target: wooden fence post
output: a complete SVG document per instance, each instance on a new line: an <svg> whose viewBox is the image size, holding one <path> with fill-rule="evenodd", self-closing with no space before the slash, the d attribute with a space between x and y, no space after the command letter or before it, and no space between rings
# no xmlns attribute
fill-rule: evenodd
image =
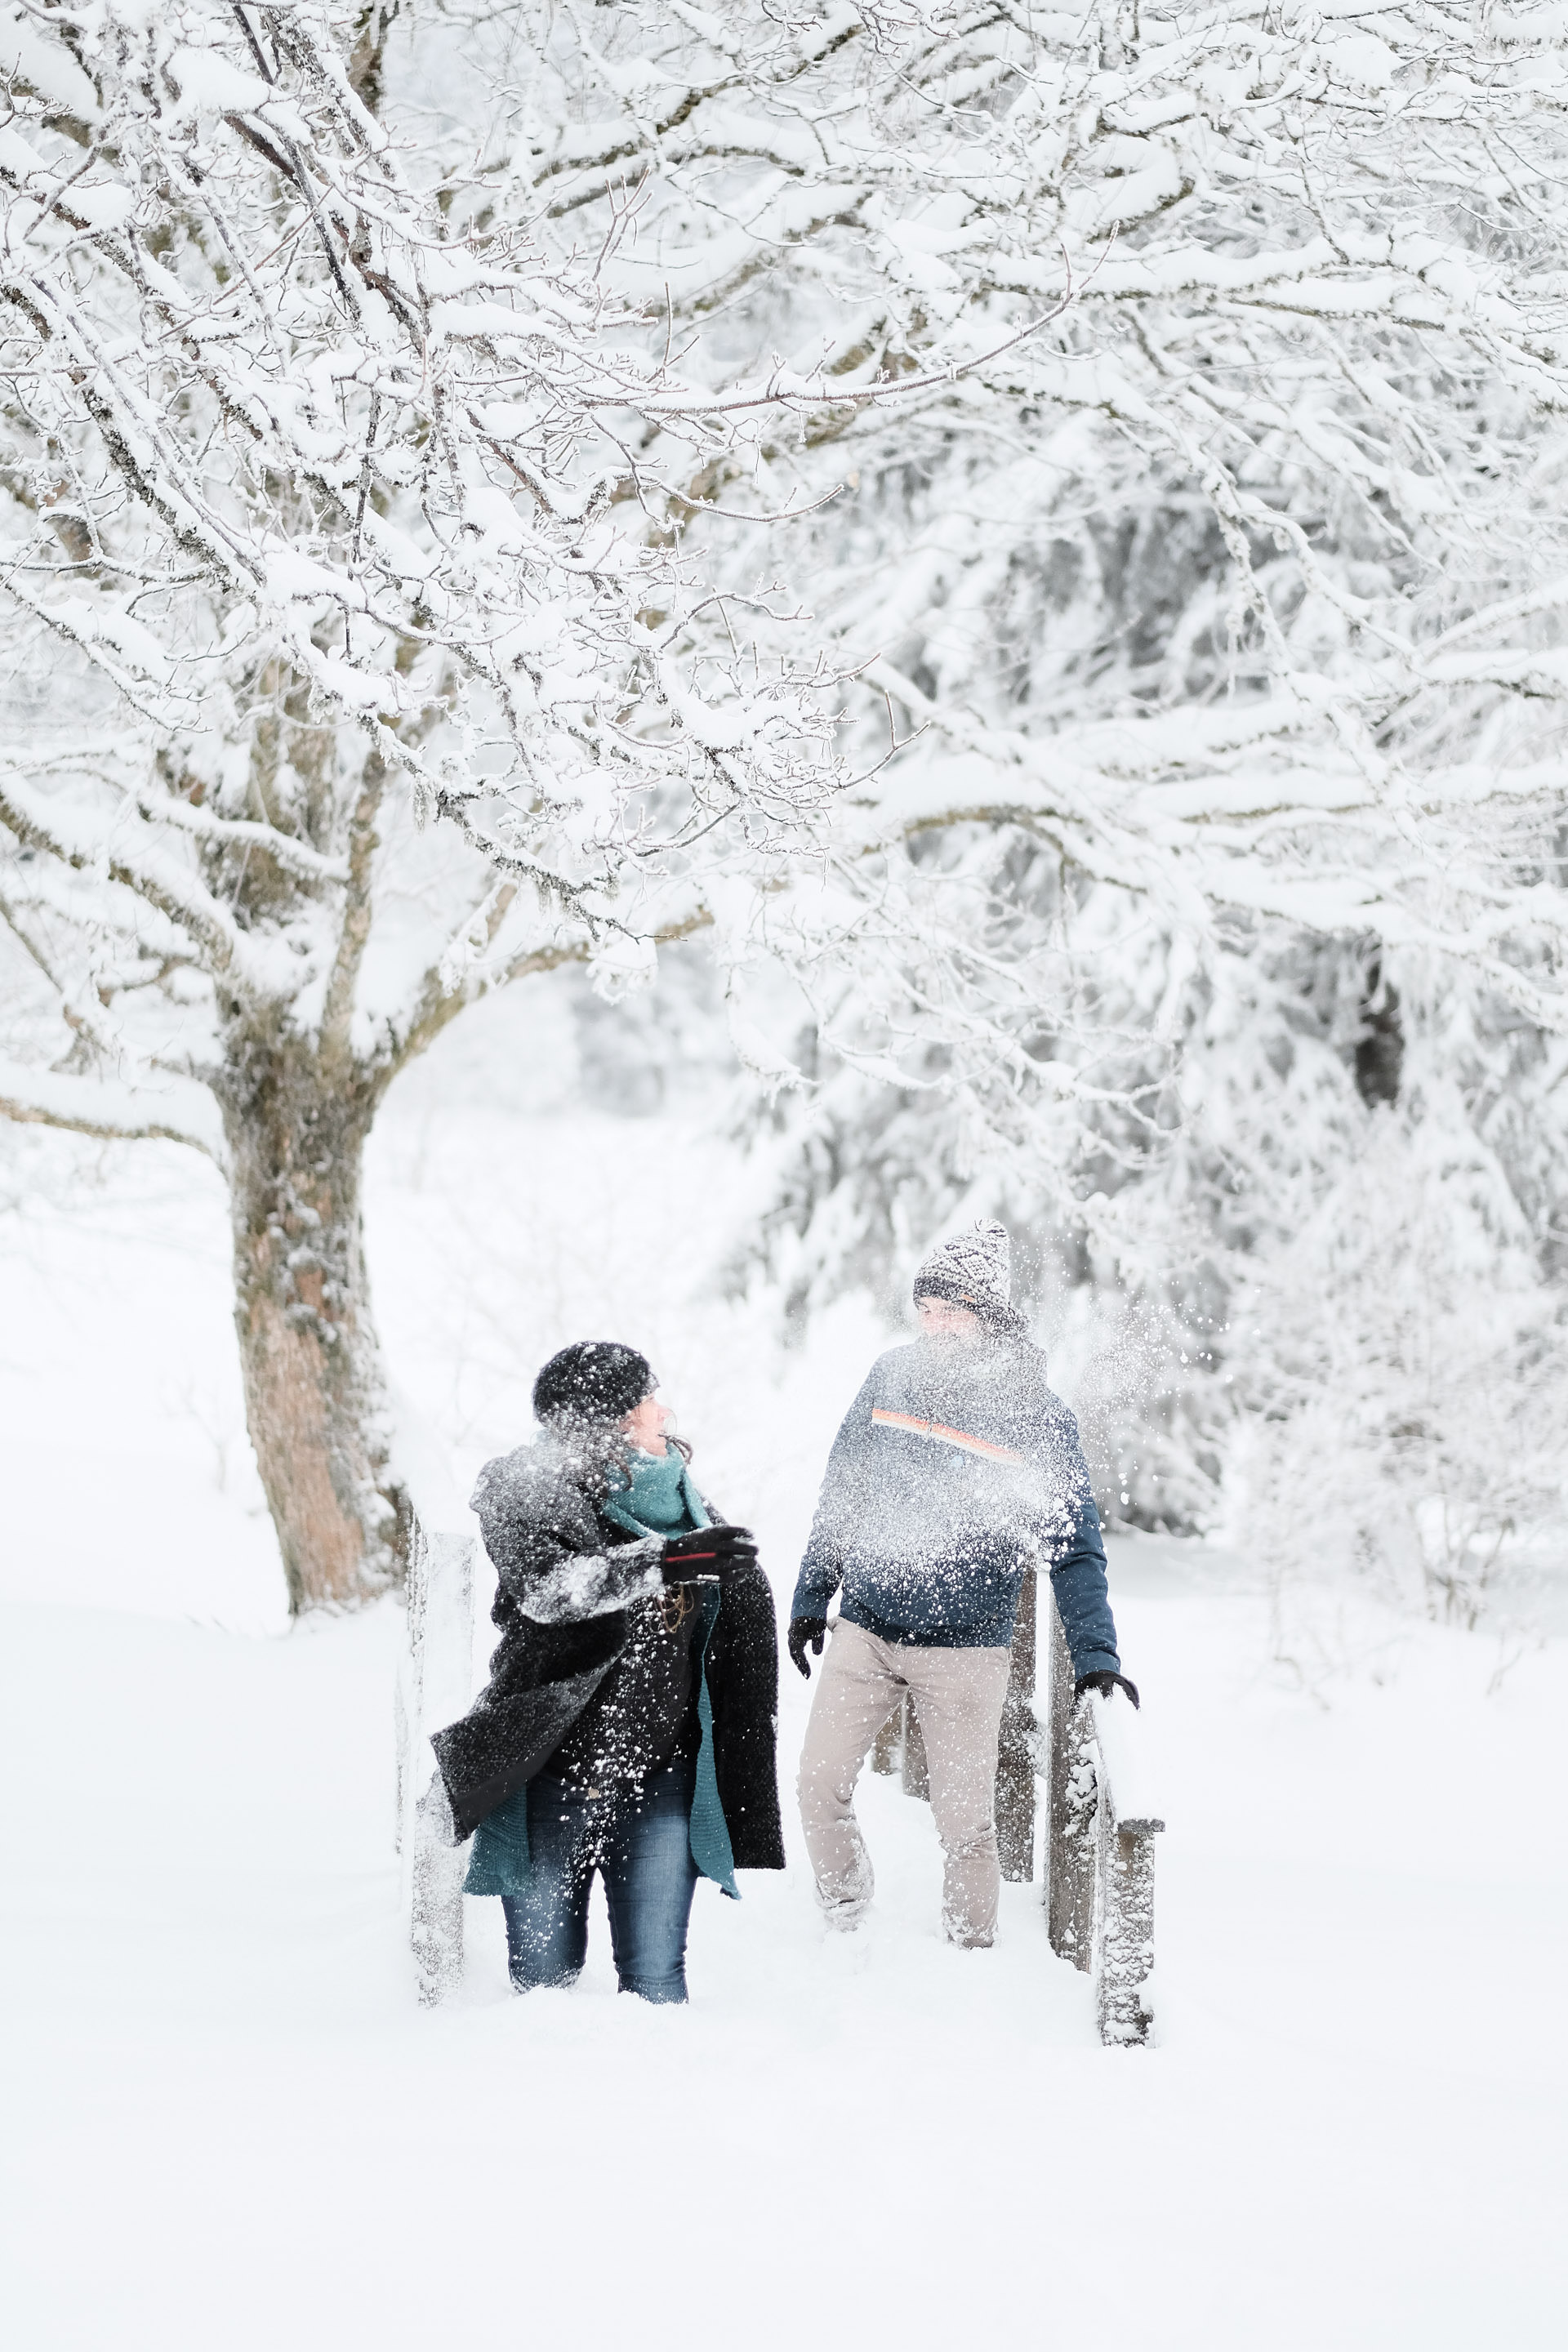
<svg viewBox="0 0 1568 2352"><path fill-rule="evenodd" d="M411 1521L406 1595L406 1649L400 1666L395 1699L399 1849L404 1864L404 1890L421 2004L435 2005L460 1981L464 1967L462 1890L468 1845L451 1843L450 1814L438 1786L428 1732L465 1714L472 1695L474 1539L468 1535L442 1533L427 1527L415 1508Z"/></svg>
<svg viewBox="0 0 1568 2352"><path fill-rule="evenodd" d="M1095 1948L1098 2024L1102 2043L1137 2043L1146 2040L1152 2012L1145 1988L1153 1959L1153 1835L1116 1828L1109 1805L1101 1802L1100 1830L1100 1900L1097 1906Z"/></svg>
<svg viewBox="0 0 1568 2352"><path fill-rule="evenodd" d="M1120 1693L1105 1698L1095 1693L1079 1711L1092 1727L1097 1766L1096 1842L1098 1886L1092 1941L1100 2036L1107 2045L1145 2042L1153 2018L1148 1981L1153 1964L1154 1838L1164 1827L1146 1780L1136 1715Z"/></svg>
<svg viewBox="0 0 1568 2352"><path fill-rule="evenodd" d="M1003 1879L1016 1884L1033 1881L1036 1808L1036 1723L1031 1703L1036 1681L1037 1626L1037 1578L1030 1572L1023 1580L1010 1656L1009 1677L1001 1722L995 1797L995 1820Z"/></svg>
<svg viewBox="0 0 1568 2352"><path fill-rule="evenodd" d="M1050 1637L1047 1881L1049 1938L1053 1949L1082 1971L1089 1970L1093 1956L1098 1797L1092 1721L1088 1709L1075 1704L1073 1670L1066 1639L1053 1598Z"/></svg>

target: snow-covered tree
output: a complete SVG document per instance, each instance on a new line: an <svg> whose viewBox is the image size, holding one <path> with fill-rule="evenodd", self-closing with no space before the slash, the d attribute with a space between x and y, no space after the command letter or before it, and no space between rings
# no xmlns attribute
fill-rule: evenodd
<svg viewBox="0 0 1568 2352"><path fill-rule="evenodd" d="M1565 914L1561 779L1567 359L1563 307L1568 47L1556 15L1422 0L1362 11L1100 4L1083 13L997 0L899 0L880 9L723 0L702 9L630 5L601 12L465 8L489 84L489 172L533 187L545 236L565 252L635 186L640 211L615 258L616 281L701 336L695 364L756 372L781 355L803 390L788 416L692 483L689 530L723 576L743 581L748 550L717 535L700 503L800 511L785 544L836 662L857 677L848 726L857 765L914 738L858 794L822 876L761 906L764 939L805 988L805 1091L782 1134L773 1261L798 1296L896 1266L962 1201L1073 1228L1079 1272L1171 1293L1221 1384L1188 1386L1181 1443L1145 1440L1137 1473L1211 1490L1237 1392L1274 1412L1291 1384L1272 1355L1212 1349L1232 1286L1321 1216L1355 1215L1359 1161L1397 1124L1410 1192L1442 1152L1486 1160L1521 1217L1538 1281L1563 1231ZM808 389L818 369L833 390L910 386L897 406L837 404ZM1072 287L1061 318L1014 340Z"/></svg>
<svg viewBox="0 0 1568 2352"><path fill-rule="evenodd" d="M0 761L0 912L11 936L14 1028L0 1085L5 1112L106 1137L171 1137L210 1154L228 1179L248 1421L296 1604L352 1602L395 1572L397 1500L360 1241L359 1172L363 1139L390 1079L477 993L566 958L588 958L612 991L645 974L657 940L710 919L689 877L742 871L753 886L810 842L837 781L815 691L743 648L744 606L705 598L668 533L647 529L641 501L659 493L640 446L680 444L684 474L730 446L733 425L694 398L605 280L622 218L581 256L550 254L515 205L451 218L468 142L399 150L383 123L386 11L87 3L8 6L0 16L0 573L8 729Z"/></svg>
<svg viewBox="0 0 1568 2352"><path fill-rule="evenodd" d="M1352 1175L1382 1118L1479 1137L1525 1220L1535 1274L1561 1222L1564 898L1558 766L1567 571L1562 499L1564 41L1553 15L1417 1L1366 13L939 0L625 0L616 6L427 0L402 15L18 8L11 23L7 570L28 749L7 770L18 934L61 986L75 1059L13 1083L13 1108L60 1117L109 1069L163 1085L164 1132L216 1100L238 1189L243 1335L263 1331L248 1266L325 1380L339 1329L367 1330L350 1181L318 1202L298 1171L353 1168L371 1106L399 1061L486 978L581 951L624 977L660 933L718 917L732 1033L782 1100L773 1255L799 1298L894 1260L964 1198L1069 1229L1070 1273L1169 1295L1208 1345L1245 1265L1278 1255ZM1284 1396L1278 1363L1237 1360L1171 1409L1187 1426L1124 1475L1212 1483L1231 1396ZM813 653L843 686L846 796L814 733ZM372 1495L375 1463L325 1444L338 1494ZM353 1505L342 1557L380 1562L372 1503ZM282 1525L290 1433L258 1437ZM288 1134L249 1187L238 1132Z"/></svg>

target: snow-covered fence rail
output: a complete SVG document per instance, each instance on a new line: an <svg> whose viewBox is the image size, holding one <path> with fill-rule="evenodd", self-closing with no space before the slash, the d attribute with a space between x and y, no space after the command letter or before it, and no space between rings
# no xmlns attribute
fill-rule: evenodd
<svg viewBox="0 0 1568 2352"><path fill-rule="evenodd" d="M411 1500L406 1598L406 1636L395 1687L396 1837L403 1865L402 1891L422 2004L437 2004L461 1979L464 1959L462 1888L468 1860L468 1843L453 1847L444 1807L430 1805L436 1766L427 1734L467 1712L471 1698L475 1539L471 1533L439 1531Z"/></svg>

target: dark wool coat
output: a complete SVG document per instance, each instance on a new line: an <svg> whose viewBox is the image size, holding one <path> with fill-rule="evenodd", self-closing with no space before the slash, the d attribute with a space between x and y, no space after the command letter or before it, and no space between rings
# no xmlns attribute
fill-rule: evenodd
<svg viewBox="0 0 1568 2352"><path fill-rule="evenodd" d="M486 1465L472 1500L499 1582L492 1615L500 1633L486 1689L466 1717L432 1738L458 1833L465 1836L542 1770L612 1667L627 1640L629 1605L663 1589L661 1538L635 1538L597 1507L608 1490L605 1466L547 1429L534 1444ZM704 1660L718 1794L736 1868L784 1867L776 1779L777 1633L772 1593L760 1569L739 1567L729 1572Z"/></svg>
<svg viewBox="0 0 1568 2352"><path fill-rule="evenodd" d="M1076 1675L1120 1669L1102 1539L1074 1415L1047 1385L1044 1356L1026 1341L1009 1339L971 1348L924 1339L880 1356L844 1421L830 1456L793 1602L793 1617L825 1617L832 1594L842 1586L841 1617L896 1643L939 1647L1004 1647L1011 1643L1023 1574L1033 1569L1048 1570Z"/></svg>

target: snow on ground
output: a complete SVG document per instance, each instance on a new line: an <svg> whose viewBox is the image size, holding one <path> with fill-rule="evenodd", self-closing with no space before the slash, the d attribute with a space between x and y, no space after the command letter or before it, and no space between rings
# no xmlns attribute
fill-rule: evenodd
<svg viewBox="0 0 1568 2352"><path fill-rule="evenodd" d="M944 2346L1554 2347L1562 2342L1568 1880L1561 1819L1568 1642L1525 1648L1356 1614L1324 1626L1352 1671L1299 1688L1279 1667L1258 1564L1150 1538L1114 1547L1113 1592L1171 1821L1158 1864L1160 2046L1107 2053L1095 2043L1088 1983L1048 1951L1037 1887L1008 1888L999 1948L960 1956L937 1940L935 1844L927 1810L868 1775L864 1808L879 1875L879 1920L863 1951L820 1941L795 1834L784 1877L747 1876L740 1906L699 1888L686 2012L616 1999L601 1917L579 1989L512 2000L496 1904L469 1903L469 1973L460 1997L434 2015L415 2007L391 1851L391 1685L400 1612L285 1629L276 1566L239 1429L217 1190L170 1151L126 1156L88 1208L31 1211L5 1244L0 1386L8 1537L3 1570L7 2337L28 2352L236 2352L442 2346ZM725 1507L755 1518L784 1601L823 1451L878 1333L857 1309L782 1354L761 1307L691 1302L727 1209L689 1128L568 1113L542 1084L477 1109L448 1072L400 1103L375 1155L369 1229L381 1318L402 1387L447 1437L463 1473L521 1428L529 1371L549 1347L589 1328L646 1343ZM788 1675L782 1735L788 1779L809 1695Z"/></svg>

